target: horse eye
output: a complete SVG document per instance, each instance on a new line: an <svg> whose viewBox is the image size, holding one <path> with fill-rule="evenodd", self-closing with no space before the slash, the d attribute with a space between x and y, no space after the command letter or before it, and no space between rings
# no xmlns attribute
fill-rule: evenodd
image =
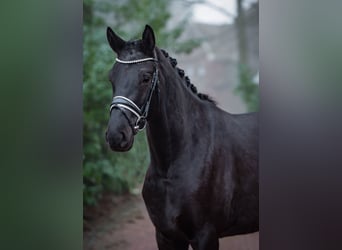
<svg viewBox="0 0 342 250"><path fill-rule="evenodd" d="M142 80L144 83L149 83L151 79L151 78L150 74L144 74Z"/></svg>

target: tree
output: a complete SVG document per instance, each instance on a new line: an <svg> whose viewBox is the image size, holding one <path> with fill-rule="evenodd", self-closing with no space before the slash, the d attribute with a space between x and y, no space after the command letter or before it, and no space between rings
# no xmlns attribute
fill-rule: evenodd
<svg viewBox="0 0 342 250"><path fill-rule="evenodd" d="M236 64L238 73L238 84L235 90L236 92L242 99L246 105L248 111L254 111L258 109L258 91L259 87L253 80L253 76L250 69L248 65L248 59L249 54L248 52L246 28L247 22L247 17L245 8L243 6L246 0L236 0L236 15L230 12L224 8L214 3L207 0L184 0L184 3L190 5L202 4L228 17L233 17L235 20L235 26L238 48L237 46L238 54L238 60Z"/></svg>
<svg viewBox="0 0 342 250"><path fill-rule="evenodd" d="M245 11L243 5L244 0L236 0L237 10L237 16L235 20L238 41L238 45L239 59L238 65L239 83L236 89L236 91L241 97L245 103L248 111L254 111L258 109L259 105L259 100L258 96L259 94L259 89L257 84L252 81L253 77L248 66L248 59L246 35L246 20Z"/></svg>

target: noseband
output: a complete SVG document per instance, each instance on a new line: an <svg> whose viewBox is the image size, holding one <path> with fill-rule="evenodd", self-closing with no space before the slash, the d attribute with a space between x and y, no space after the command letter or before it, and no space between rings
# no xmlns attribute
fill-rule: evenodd
<svg viewBox="0 0 342 250"><path fill-rule="evenodd" d="M114 96L112 102L110 106L110 114L114 108L119 109L127 120L132 129L134 135L139 131L143 130L146 126L150 105L153 93L159 81L158 74L158 70L157 65L155 65L155 70L153 74L152 80L152 84L150 88L146 99L144 103L140 109L133 101L126 97L122 96ZM154 61L155 63L158 61L152 57L147 58L139 59L136 60L126 61L116 58L116 62L124 64L133 64L140 63L148 61ZM124 111L125 110L130 111L133 115L137 117L135 124L134 126Z"/></svg>

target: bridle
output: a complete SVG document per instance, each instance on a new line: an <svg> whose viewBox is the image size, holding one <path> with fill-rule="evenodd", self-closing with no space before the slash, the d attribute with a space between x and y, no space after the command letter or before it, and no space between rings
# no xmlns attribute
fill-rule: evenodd
<svg viewBox="0 0 342 250"><path fill-rule="evenodd" d="M116 62L124 64L133 64L140 63L148 61L155 61L155 70L152 79L152 83L145 101L141 108L140 108L130 99L126 97L122 96L114 96L112 102L110 106L110 115L113 109L119 109L127 120L129 124L132 129L134 136L138 132L143 130L146 126L150 105L152 97L154 92L157 87L159 81L158 72L157 62L156 56L154 51L154 57L149 57L135 60L127 61L116 58ZM137 117L135 124L133 125L125 112L123 112L126 110L130 111L133 115Z"/></svg>

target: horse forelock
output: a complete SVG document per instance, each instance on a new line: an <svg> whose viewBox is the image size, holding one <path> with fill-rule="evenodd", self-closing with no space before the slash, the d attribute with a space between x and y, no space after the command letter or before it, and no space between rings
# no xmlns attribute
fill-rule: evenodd
<svg viewBox="0 0 342 250"><path fill-rule="evenodd" d="M131 40L127 42L126 43L123 49L120 53L119 56L122 58L120 59L131 60L141 59L147 56L148 57L153 57L153 51L149 51L145 49L143 44L142 40Z"/></svg>

